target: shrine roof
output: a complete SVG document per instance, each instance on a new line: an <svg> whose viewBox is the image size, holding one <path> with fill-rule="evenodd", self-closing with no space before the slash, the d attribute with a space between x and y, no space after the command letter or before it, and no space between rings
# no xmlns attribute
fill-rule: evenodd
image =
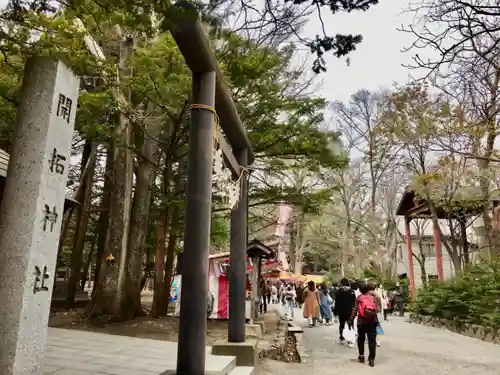
<svg viewBox="0 0 500 375"><path fill-rule="evenodd" d="M272 247L265 244L259 240L255 239L252 240L252 241L247 244L247 255L250 257L257 257L259 256L264 259L268 259L275 258L276 256L276 252L272 248Z"/></svg>
<svg viewBox="0 0 500 375"><path fill-rule="evenodd" d="M407 187L398 205L396 212L396 216L404 216L410 218L427 218L431 216L428 206L425 200L421 198L409 187ZM484 205L481 194L477 191L479 187L472 186L470 187L463 187L464 191L466 189L476 194L466 194L472 198L466 199L458 199L453 203L460 208L455 208L451 218L468 217L478 215L483 211ZM438 219L445 219L450 217L450 213L441 207L437 206ZM491 198L494 206L500 205L500 196L496 196Z"/></svg>
<svg viewBox="0 0 500 375"><path fill-rule="evenodd" d="M265 244L259 240L254 239L247 244L247 256L252 257L256 256L260 256L264 259L271 259L276 257L276 252L273 248L273 246L277 246L278 242L273 242ZM222 252L214 254L209 254L209 259L230 258L230 251L225 251L227 252Z"/></svg>

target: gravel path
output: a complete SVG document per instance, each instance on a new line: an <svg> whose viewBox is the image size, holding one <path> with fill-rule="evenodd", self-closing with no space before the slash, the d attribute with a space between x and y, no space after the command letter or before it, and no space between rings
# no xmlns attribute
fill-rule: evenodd
<svg viewBox="0 0 500 375"><path fill-rule="evenodd" d="M264 361L256 374L261 375L325 375L329 374L342 375L403 375L465 375L477 374L486 375L498 375L500 366L500 346L459 335L449 331L405 322L401 317L390 317L389 321L384 324L385 335L380 337L381 345L378 349L375 368L371 368L356 362L357 352L355 348L349 348L338 344L338 325L322 326L311 328L305 327L301 345L307 355L302 364L290 364L268 360ZM299 317L301 312L297 311L299 318L295 320L300 326L305 326L307 322Z"/></svg>

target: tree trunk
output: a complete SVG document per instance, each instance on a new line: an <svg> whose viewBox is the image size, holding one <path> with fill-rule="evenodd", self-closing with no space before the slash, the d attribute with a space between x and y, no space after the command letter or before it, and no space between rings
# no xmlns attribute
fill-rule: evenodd
<svg viewBox="0 0 500 375"><path fill-rule="evenodd" d="M456 252L451 252L453 253L449 253L450 258L454 267L455 273L455 275L460 275L462 272L462 264L461 259L458 253Z"/></svg>
<svg viewBox="0 0 500 375"><path fill-rule="evenodd" d="M466 220L461 218L459 222L460 226L461 236L462 242L461 240L463 253L464 266L468 266L470 262L468 241L467 238L467 227Z"/></svg>
<svg viewBox="0 0 500 375"><path fill-rule="evenodd" d="M419 262L419 263L421 270L421 279L423 287L427 287L427 282L428 280L426 271L425 264L424 262Z"/></svg>
<svg viewBox="0 0 500 375"><path fill-rule="evenodd" d="M426 287L428 282L428 278L426 270L426 256L423 250L423 242L422 238L423 234L422 232L423 230L422 223L420 220L415 222L416 226L416 233L417 241L419 249L419 256L414 255L418 262L420 267L421 273L421 278L422 284L425 288Z"/></svg>
<svg viewBox="0 0 500 375"><path fill-rule="evenodd" d="M144 248L147 236L148 224L150 209L152 185L155 173L158 145L155 139L159 136L162 124L158 122L148 126L148 131L141 150L141 157L138 164L136 175L136 179L135 192L132 205L130 230L129 234L128 265L126 295L124 314L124 319L132 319L138 314L142 314L141 297L141 290L142 268L144 257Z"/></svg>
<svg viewBox="0 0 500 375"><path fill-rule="evenodd" d="M351 220L350 222L351 216L350 218L349 213L346 218L346 224L344 230L344 248L342 252L342 273L343 278L345 275L346 269L345 271L346 266L350 266L351 262L351 259L354 259L354 255L352 250L351 237ZM347 265L345 261L347 257ZM347 267L348 269L349 271L349 267Z"/></svg>
<svg viewBox="0 0 500 375"><path fill-rule="evenodd" d="M83 199L82 203L78 208L78 216L76 222L76 227L74 239L73 250L71 256L71 265L70 274L67 283L67 288L66 305L68 309L73 307L77 286L82 276L82 266L84 246L87 235L87 229L90 213L92 189L93 180L95 167L95 163L92 163L85 178L81 183L83 185ZM86 140L82 157L82 174L88 161L90 160L92 154L96 152L96 145L90 140Z"/></svg>
<svg viewBox="0 0 500 375"><path fill-rule="evenodd" d="M155 264L155 278L154 285L153 304L151 314L152 317L156 318L162 315L162 296L164 291L163 284L163 278L165 266L165 250L166 232L166 228L168 225L168 208L163 208L159 219L157 223L157 237L156 241Z"/></svg>
<svg viewBox="0 0 500 375"><path fill-rule="evenodd" d="M296 251L297 243L297 218L295 217L290 220L289 245L289 256L290 260L289 262L289 266L292 271L296 273L297 272L295 268L297 263L297 255Z"/></svg>
<svg viewBox="0 0 500 375"><path fill-rule="evenodd" d="M94 294L96 290L103 261L105 257L104 254L107 230L109 219L109 210L110 191L112 183L113 157L113 150L109 145L108 148L106 162L106 167L104 177L104 183L101 201L99 219L97 225L97 242L96 261L93 290L92 294Z"/></svg>
<svg viewBox="0 0 500 375"><path fill-rule="evenodd" d="M181 204L175 203L171 211L172 211L170 223L170 229L168 239L167 254L167 259L165 267L164 288L163 300L164 312L165 316L168 312L168 308L170 300L170 288L173 276L173 267L176 255L176 246L179 233L182 208ZM173 200L183 189L181 176L186 167L186 163L179 163L179 168L175 176L174 181L175 187L173 193Z"/></svg>
<svg viewBox="0 0 500 375"><path fill-rule="evenodd" d="M144 271L141 281L141 285L140 290L143 291L148 279L148 278L152 276L152 272L154 267L150 267L153 260L153 250L150 246L146 246L146 255ZM151 236L152 232L152 225L151 225L153 221L150 214L148 229L148 236ZM155 195L153 190L151 196L151 200L150 207L153 207L154 199ZM153 189L155 186L153 183ZM156 236L156 233L153 234Z"/></svg>
<svg viewBox="0 0 500 375"><path fill-rule="evenodd" d="M85 283L88 281L87 277L89 273L92 262L92 256L94 252L95 244L95 236L91 241L87 257L87 259L83 268L82 278L81 280L80 287L81 291L84 291L85 287Z"/></svg>
<svg viewBox="0 0 500 375"><path fill-rule="evenodd" d="M487 115L483 122L486 124L486 141L482 152L478 150L476 152L483 157L478 159L477 164L481 173L479 180L481 189L483 196L483 219L484 225L487 235L487 248L481 251L481 255L500 256L500 245L498 229L493 227L491 217L493 209L493 205L490 194L490 184L489 171L490 159L493 153L498 130L497 127L498 103L498 91L500 84L500 70L497 68L494 79L488 80L490 96L488 98L489 102L485 109L487 110Z"/></svg>
<svg viewBox="0 0 500 375"><path fill-rule="evenodd" d="M166 254L167 258L165 266L165 272L163 285L164 291L162 298L163 299L162 304L164 307L164 314L166 315L168 312L168 308L170 300L170 287L172 282L173 274L173 268L174 262L176 255L176 248L178 235L177 232L177 224L174 224L174 217L178 219L180 215L174 215L175 213L172 216L172 222L171 220L170 230Z"/></svg>
<svg viewBox="0 0 500 375"><path fill-rule="evenodd" d="M165 311L164 305L164 289L165 255L166 234L168 229L169 217L169 208L167 200L169 188L172 178L172 161L167 155L165 163L165 168L163 173L162 192L164 203L157 226L157 236L155 258L155 276L152 315L154 317L162 316L163 311Z"/></svg>
<svg viewBox="0 0 500 375"><path fill-rule="evenodd" d="M84 192L84 182L88 173L90 172L91 166L95 166L96 153L94 152L88 159L85 164L81 163L85 166L84 167L80 177L80 182L75 193L74 198L78 203L82 203ZM58 263L63 249L65 240L69 226L71 222L71 217L74 210L74 205L64 212L63 221L61 229L61 233L59 238L57 263Z"/></svg>
<svg viewBox="0 0 500 375"><path fill-rule="evenodd" d="M105 250L106 261L102 264L97 287L93 296L94 305L90 315L103 314L109 315L119 320L124 318L126 306L125 301L126 295L125 286L128 258L128 238L130 223L133 175L133 159L131 151L131 126L125 114L121 112L117 116L113 144L113 183L110 191L109 218ZM133 52L134 42L129 36L123 36L120 45L120 61L119 65L120 79L130 75L130 70L128 66L130 58ZM129 102L118 88L116 95L118 101Z"/></svg>

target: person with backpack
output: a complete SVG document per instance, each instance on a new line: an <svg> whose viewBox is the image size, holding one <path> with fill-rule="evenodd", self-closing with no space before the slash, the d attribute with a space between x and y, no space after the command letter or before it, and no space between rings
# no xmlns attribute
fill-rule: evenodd
<svg viewBox="0 0 500 375"><path fill-rule="evenodd" d="M367 283L362 283L359 287L361 295L357 297L355 306L349 319L352 325L357 316L357 328L358 336L357 340L358 350L358 360L361 364L365 362L365 341L368 341L368 363L370 367L374 367L374 363L376 354L377 342L378 310L376 299L373 293L373 288Z"/></svg>

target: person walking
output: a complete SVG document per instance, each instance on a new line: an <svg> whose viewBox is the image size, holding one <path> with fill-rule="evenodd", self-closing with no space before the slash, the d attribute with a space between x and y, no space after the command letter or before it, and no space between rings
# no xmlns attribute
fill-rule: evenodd
<svg viewBox="0 0 500 375"><path fill-rule="evenodd" d="M271 303L273 304L277 304L278 302L278 287L277 289L276 285L272 284L271 287Z"/></svg>
<svg viewBox="0 0 500 375"><path fill-rule="evenodd" d="M260 281L261 304L260 305L260 313L267 313L267 299L269 292L269 290L267 282L262 278L261 277Z"/></svg>
<svg viewBox="0 0 500 375"><path fill-rule="evenodd" d="M295 296L295 291L292 286L289 285L286 290L285 293L285 299L286 303L285 308L285 317L286 319L292 321L294 318L294 314Z"/></svg>
<svg viewBox="0 0 500 375"><path fill-rule="evenodd" d="M383 287L381 285L374 282L369 282L368 285L370 290L369 293L375 297L375 300L377 307L379 313L383 311L384 311L383 291ZM381 343L377 335L377 347L381 347ZM380 322L377 314L377 326L380 325Z"/></svg>
<svg viewBox="0 0 500 375"><path fill-rule="evenodd" d="M394 305L395 309L399 314L400 318L404 316L404 305L406 297L406 292L404 287L398 282L396 284L396 288L393 295Z"/></svg>
<svg viewBox="0 0 500 375"><path fill-rule="evenodd" d="M370 367L374 367L376 354L377 342L378 309L376 301L372 289L368 283L364 283L360 285L360 296L356 299L356 303L349 320L352 324L357 317L357 326L358 336L357 340L358 352L358 360L361 364L365 362L365 341L368 341L368 363Z"/></svg>
<svg viewBox="0 0 500 375"><path fill-rule="evenodd" d="M377 287L376 292L380 299L380 304L381 302L380 308L383 313L383 315L384 321L388 321L389 307L389 300L387 292L384 288L382 284L379 284L378 289Z"/></svg>
<svg viewBox="0 0 500 375"><path fill-rule="evenodd" d="M272 284L270 280L268 280L267 283L267 303L268 305L271 304L271 288Z"/></svg>
<svg viewBox="0 0 500 375"><path fill-rule="evenodd" d="M351 287L355 294L356 299L357 298L361 295L360 290L360 285L364 283L364 282L357 281L353 281L351 284Z"/></svg>
<svg viewBox="0 0 500 375"><path fill-rule="evenodd" d="M330 295L329 290L326 284L322 283L320 286L320 311L322 319L325 321L326 325L330 325L333 318L332 310L331 309L332 299Z"/></svg>
<svg viewBox="0 0 500 375"><path fill-rule="evenodd" d="M307 282L307 289L303 293L304 308L303 309L303 315L308 321L310 327L315 326L319 316L319 309L320 301L319 294L315 287L315 283L312 281Z"/></svg>
<svg viewBox="0 0 500 375"><path fill-rule="evenodd" d="M286 303L285 297L285 293L288 285L285 283L284 282L281 286L279 293L279 297L280 301L281 302L283 307L285 307Z"/></svg>
<svg viewBox="0 0 500 375"><path fill-rule="evenodd" d="M303 295L304 291L304 287L301 283L297 284L295 288L296 294L296 298L295 300L297 309L298 308L302 308L303 302L304 304Z"/></svg>
<svg viewBox="0 0 500 375"><path fill-rule="evenodd" d="M338 316L336 315L335 308L336 293L339 288L338 284L337 283L333 283L331 288L330 289L329 293L332 300L333 301L330 307L333 315L333 321L334 323L338 323Z"/></svg>
<svg viewBox="0 0 500 375"><path fill-rule="evenodd" d="M393 289L389 289L387 292L388 306L388 315L390 315L392 316L394 312L394 304L393 299L394 295L394 291Z"/></svg>
<svg viewBox="0 0 500 375"><path fill-rule="evenodd" d="M350 285L348 278L344 278L340 281L341 287L335 292L335 313L338 317L339 321L339 339L341 344L344 344L346 341L344 336L344 332L345 326L348 322L354 308L355 304L355 295L353 290ZM354 329L353 324L349 324L348 327L349 331ZM348 344L351 346L354 344L349 340Z"/></svg>

